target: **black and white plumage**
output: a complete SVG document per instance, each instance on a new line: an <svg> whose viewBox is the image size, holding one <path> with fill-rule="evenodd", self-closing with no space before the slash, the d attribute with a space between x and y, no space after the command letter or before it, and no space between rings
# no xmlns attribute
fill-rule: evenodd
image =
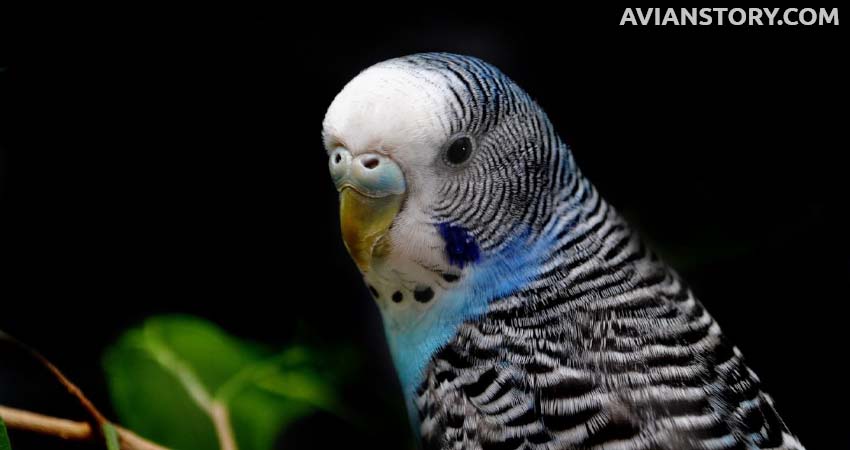
<svg viewBox="0 0 850 450"><path fill-rule="evenodd" d="M761 390L759 379L679 276L652 253L581 173L543 111L528 95L497 69L475 58L446 54L421 54L383 62L361 73L336 97L325 118L324 135L335 179L360 183L343 164L379 155L403 173L403 182L387 175L379 180L406 192L393 220L372 244L374 258L360 266L381 310L414 425L426 449L504 450L513 449L802 449L781 420L770 397ZM460 146L466 159L457 164L449 153ZM346 182L336 182L344 193Z"/></svg>

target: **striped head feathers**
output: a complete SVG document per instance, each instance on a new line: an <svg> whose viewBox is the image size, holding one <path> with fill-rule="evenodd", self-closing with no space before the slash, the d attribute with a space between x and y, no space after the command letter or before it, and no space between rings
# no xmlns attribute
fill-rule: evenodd
<svg viewBox="0 0 850 450"><path fill-rule="evenodd" d="M496 68L476 58L442 53L412 55L383 62L366 69L347 84L330 105L323 122L323 137L332 176L340 192L343 238L384 315L399 326L417 320L470 275L482 261L499 259L519 239L532 240L546 229L563 187L575 169L566 146L559 140L544 112L523 90Z"/></svg>

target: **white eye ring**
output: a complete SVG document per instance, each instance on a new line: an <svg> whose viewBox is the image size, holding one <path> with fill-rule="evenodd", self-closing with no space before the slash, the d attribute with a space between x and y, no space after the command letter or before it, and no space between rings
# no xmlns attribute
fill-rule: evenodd
<svg viewBox="0 0 850 450"><path fill-rule="evenodd" d="M338 147L333 150L329 156L328 166L333 180L336 182L347 176L350 170L352 156L344 147Z"/></svg>

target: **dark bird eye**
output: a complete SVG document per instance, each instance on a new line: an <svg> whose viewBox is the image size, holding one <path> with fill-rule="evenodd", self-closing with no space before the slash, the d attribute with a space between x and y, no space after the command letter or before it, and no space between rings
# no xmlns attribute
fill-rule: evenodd
<svg viewBox="0 0 850 450"><path fill-rule="evenodd" d="M469 137L459 137L450 145L446 152L446 160L452 164L460 164L466 161L470 157L472 150L472 143Z"/></svg>

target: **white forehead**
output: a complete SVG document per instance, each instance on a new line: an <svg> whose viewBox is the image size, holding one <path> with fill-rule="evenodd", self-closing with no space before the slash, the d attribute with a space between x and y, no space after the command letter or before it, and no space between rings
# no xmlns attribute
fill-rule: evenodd
<svg viewBox="0 0 850 450"><path fill-rule="evenodd" d="M369 68L350 81L336 97L327 111L323 125L326 145L333 146L340 143L354 154L370 151L389 153L409 152L439 146L448 138L449 126L446 115L448 85L445 78L436 71L418 70L413 66L389 61Z"/></svg>

